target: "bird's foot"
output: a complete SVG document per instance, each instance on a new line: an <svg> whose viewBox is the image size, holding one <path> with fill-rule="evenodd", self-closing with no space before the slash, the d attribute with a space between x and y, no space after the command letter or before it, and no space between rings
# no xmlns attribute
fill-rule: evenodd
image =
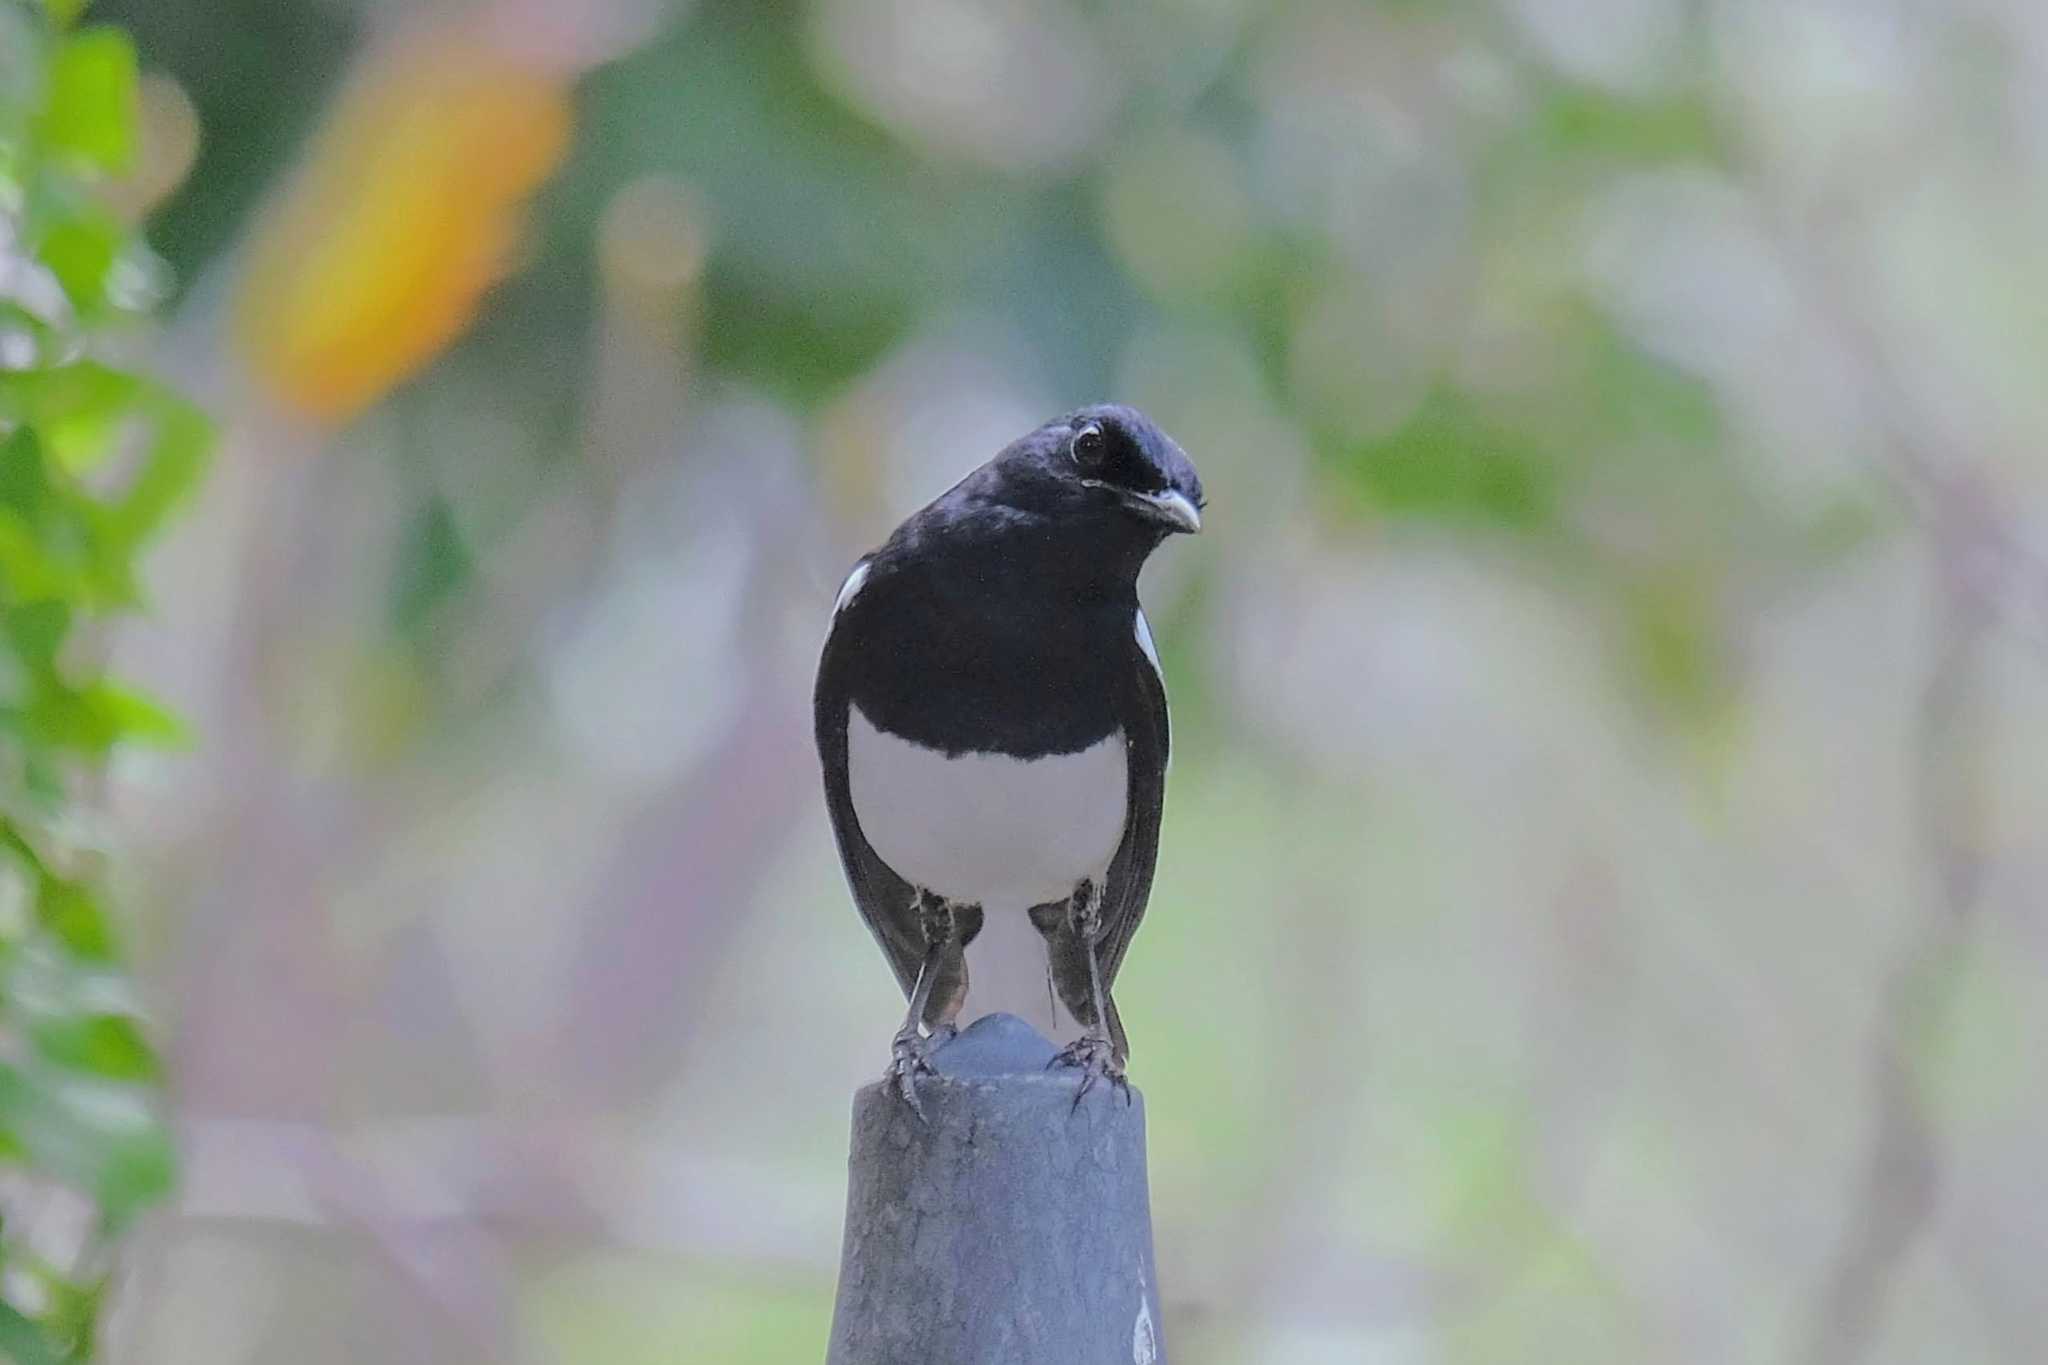
<svg viewBox="0 0 2048 1365"><path fill-rule="evenodd" d="M883 1079L892 1082L898 1094L921 1121L925 1117L917 1090L919 1077L938 1074L930 1062L931 1053L955 1036L957 1028L946 1024L928 1035L921 1033L914 1025L897 1032L892 1041L892 1057Z"/></svg>
<svg viewBox="0 0 2048 1365"><path fill-rule="evenodd" d="M1077 1109L1080 1103L1098 1079L1107 1079L1123 1096L1127 1105L1131 1102L1130 1088L1121 1062L1116 1058L1114 1048L1109 1039L1085 1034L1061 1050L1047 1065L1047 1070L1057 1066L1079 1068L1083 1074L1073 1102L1073 1109Z"/></svg>

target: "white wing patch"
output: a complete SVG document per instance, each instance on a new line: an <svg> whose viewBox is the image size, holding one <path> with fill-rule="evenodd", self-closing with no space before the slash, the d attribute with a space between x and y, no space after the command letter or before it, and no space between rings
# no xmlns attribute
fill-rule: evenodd
<svg viewBox="0 0 2048 1365"><path fill-rule="evenodd" d="M870 570L870 562L864 559L856 565L844 582L835 600L834 611L835 617L851 603L863 586Z"/></svg>
<svg viewBox="0 0 2048 1365"><path fill-rule="evenodd" d="M1134 632L1137 642L1152 668L1159 683L1162 701L1167 691L1161 661L1144 611L1141 606L1134 616ZM1170 720L1162 713L1162 723L1170 736ZM1171 765L1171 747L1169 741L1167 763L1168 771Z"/></svg>
<svg viewBox="0 0 2048 1365"><path fill-rule="evenodd" d="M1163 689L1165 684L1162 664L1145 614L1141 608L1135 613L1134 624L1134 631L1137 642L1150 663Z"/></svg>

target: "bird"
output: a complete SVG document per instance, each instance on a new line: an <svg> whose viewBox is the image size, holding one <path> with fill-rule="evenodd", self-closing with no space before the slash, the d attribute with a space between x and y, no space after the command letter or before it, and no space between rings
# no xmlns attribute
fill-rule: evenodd
<svg viewBox="0 0 2048 1365"><path fill-rule="evenodd" d="M1074 1104L1103 1076L1127 1095L1128 1039L1110 992L1148 902L1157 858L1170 740L1164 670L1136 588L1141 566L1171 535L1200 532L1206 498L1187 453L1135 407L1098 403L1063 415L1020 437L898 526L883 545L857 560L838 591L815 679L814 720L828 810L850 894L909 1002L885 1076L921 1117L917 1088L934 1050L975 1019L998 1012L1020 1015L1061 1047L1052 1062L1083 1070Z"/></svg>

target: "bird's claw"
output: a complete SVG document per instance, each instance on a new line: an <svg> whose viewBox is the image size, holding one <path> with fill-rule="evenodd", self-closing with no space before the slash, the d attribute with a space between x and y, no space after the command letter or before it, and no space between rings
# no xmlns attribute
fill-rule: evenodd
<svg viewBox="0 0 2048 1365"><path fill-rule="evenodd" d="M892 1042L892 1058L883 1078L891 1082L899 1095L921 1122L925 1116L917 1090L918 1079L922 1076L937 1074L930 1060L932 1052L955 1034L949 1026L928 1036L911 1029L897 1033Z"/></svg>
<svg viewBox="0 0 2048 1365"><path fill-rule="evenodd" d="M1047 1064L1047 1070L1061 1066L1079 1068L1083 1074L1069 1113L1077 1110L1081 1102L1099 1078L1106 1078L1124 1098L1127 1106L1132 1102L1130 1088L1122 1066L1115 1055L1113 1046L1107 1038L1084 1035L1060 1051Z"/></svg>

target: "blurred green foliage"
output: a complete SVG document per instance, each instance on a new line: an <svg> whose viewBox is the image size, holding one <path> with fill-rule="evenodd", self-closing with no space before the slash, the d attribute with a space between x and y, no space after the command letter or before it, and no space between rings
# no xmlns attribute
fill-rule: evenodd
<svg viewBox="0 0 2048 1365"><path fill-rule="evenodd" d="M34 10L9 0L0 23L0 339L0 1040L0 1162L26 1178L0 1209L8 1221L0 1231L0 1351L28 1364L88 1359L114 1240L138 1211L165 1195L173 1176L170 1140L156 1113L160 1062L136 1016L100 874L105 854L94 834L93 788L116 745L177 742L179 722L150 699L105 674L103 625L141 603L135 559L202 472L210 426L192 406L156 381L101 358L148 309L151 260L99 187L128 168L136 152L137 60L129 37L111 26L75 27L77 5L52 2ZM64 1246L38 1246L23 1206L81 1196L91 1201L88 1231Z"/></svg>

